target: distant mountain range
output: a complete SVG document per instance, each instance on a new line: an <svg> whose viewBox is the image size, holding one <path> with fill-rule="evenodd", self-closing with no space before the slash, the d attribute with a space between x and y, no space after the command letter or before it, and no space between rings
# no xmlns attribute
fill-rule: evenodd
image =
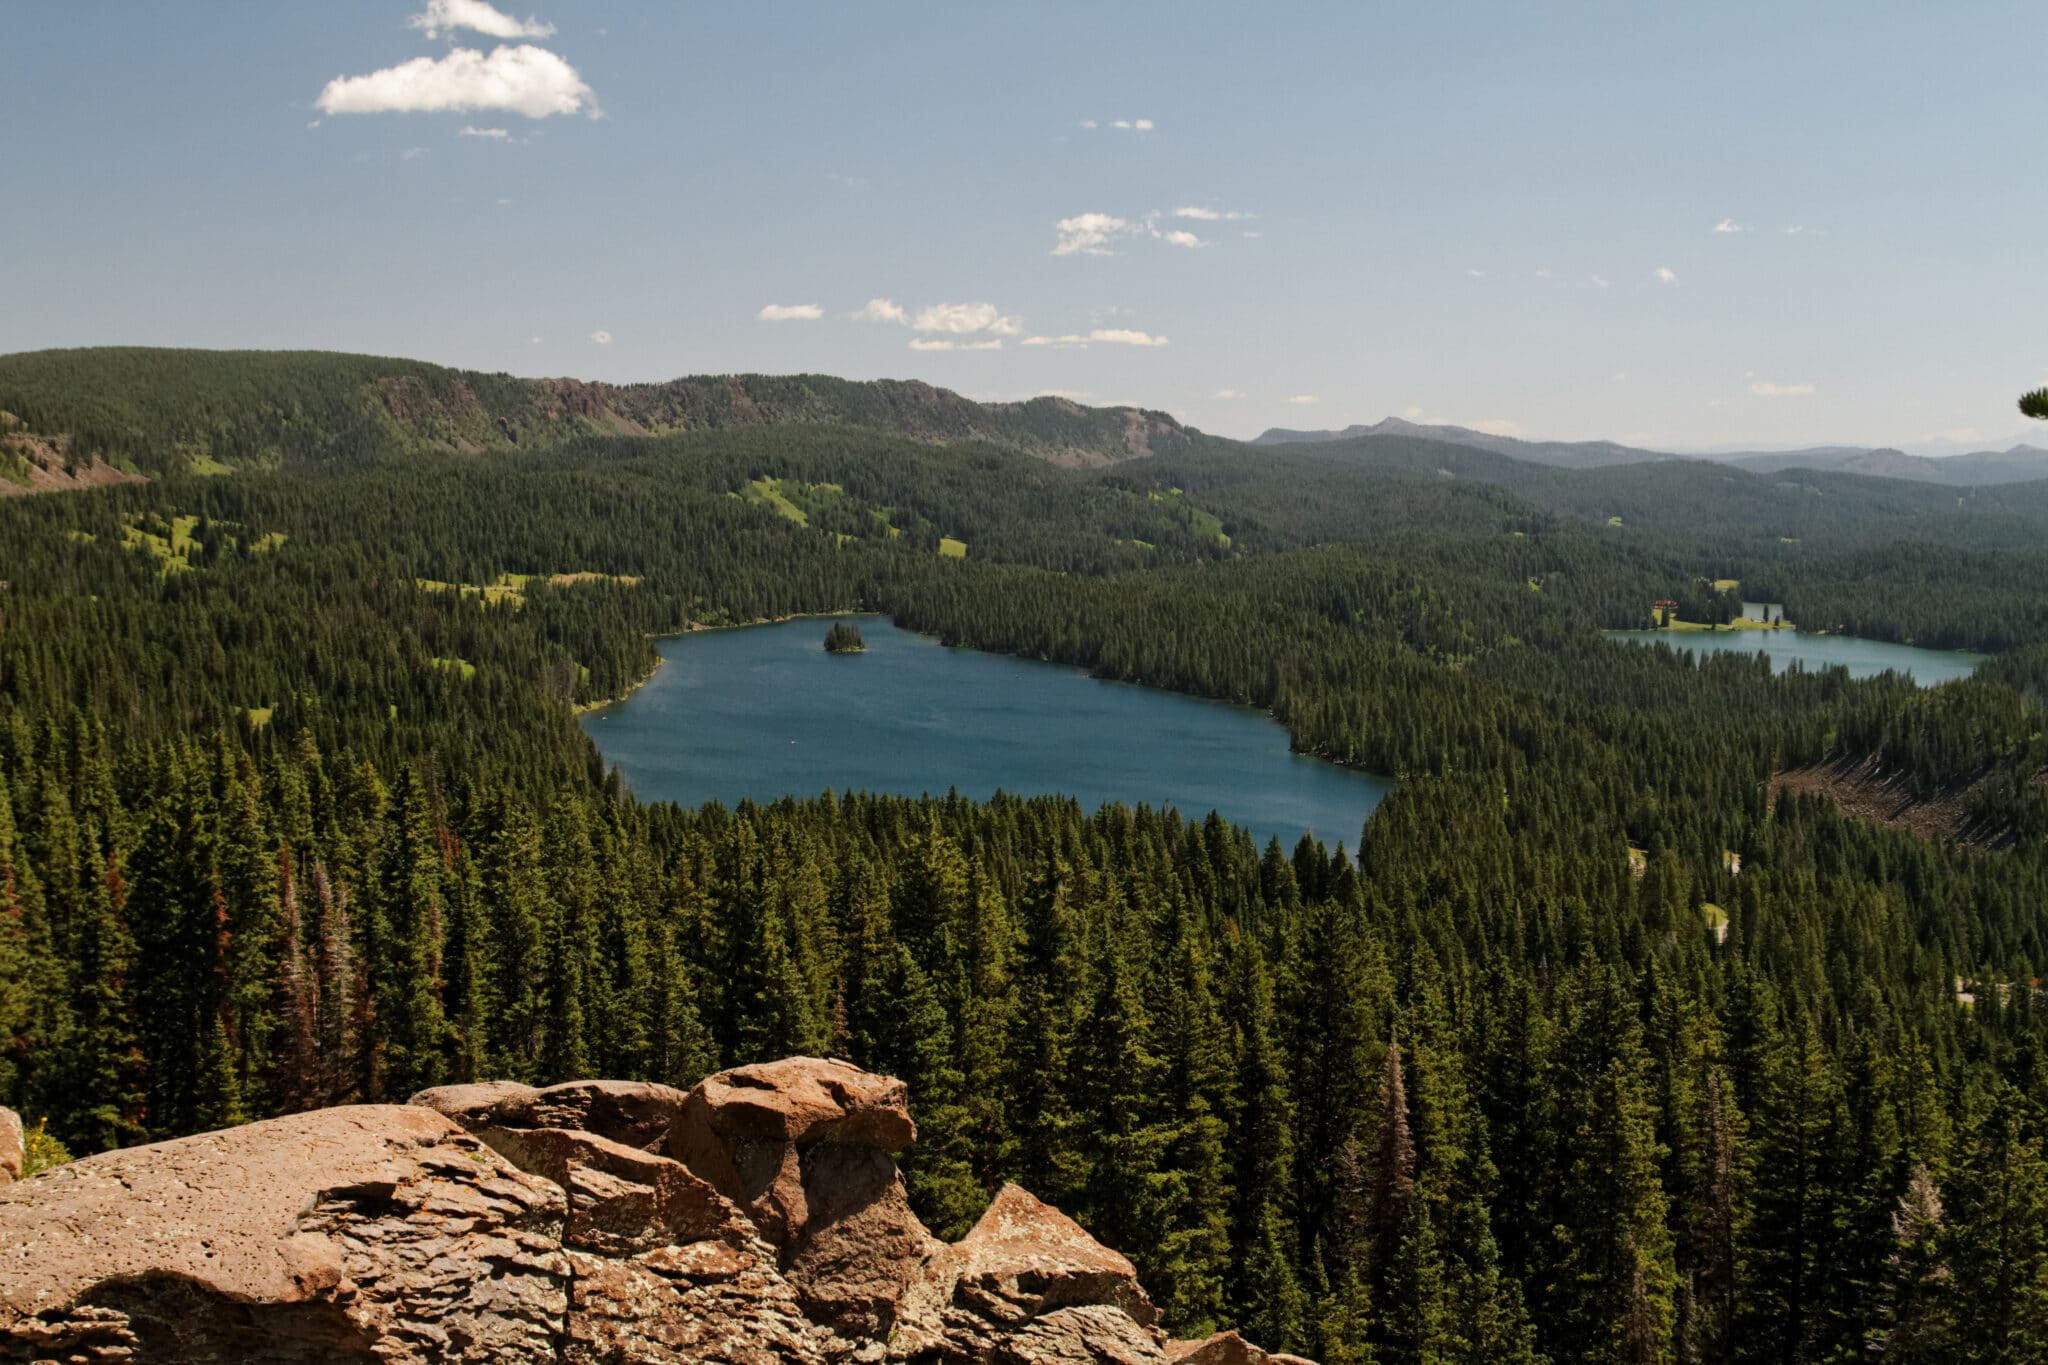
<svg viewBox="0 0 2048 1365"><path fill-rule="evenodd" d="M1532 463L1567 469L1587 469L1672 460L1700 460L1731 465L1760 474L1795 469L1854 474L1965 487L1987 486L2048 479L2048 448L2019 443L2006 450L1986 450L1941 456L1915 455L1892 447L1824 446L1782 451L1731 450L1689 454L1632 447L1609 441L1553 442L1524 440L1451 425L1424 425L1391 417L1372 425L1355 424L1344 429L1312 431L1271 428L1254 439L1254 445L1316 444L1388 438L1420 438L1481 450Z"/></svg>

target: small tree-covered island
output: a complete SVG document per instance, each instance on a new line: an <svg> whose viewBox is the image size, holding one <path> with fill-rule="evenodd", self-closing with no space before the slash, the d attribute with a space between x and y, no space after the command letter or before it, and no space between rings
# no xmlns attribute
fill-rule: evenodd
<svg viewBox="0 0 2048 1365"><path fill-rule="evenodd" d="M832 624L825 635L823 646L827 653L842 654L864 653L867 647L858 626L850 622L840 621Z"/></svg>

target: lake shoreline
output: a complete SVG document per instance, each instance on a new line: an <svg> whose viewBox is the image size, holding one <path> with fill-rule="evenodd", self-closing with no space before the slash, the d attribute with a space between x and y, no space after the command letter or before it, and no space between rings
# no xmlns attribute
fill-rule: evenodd
<svg viewBox="0 0 2048 1365"><path fill-rule="evenodd" d="M904 796L947 792L1069 795L1091 809L1114 803L1175 808L1195 820L1212 809L1263 844L1273 836L1289 847L1306 831L1327 844L1356 848L1370 815L1397 786L1399 778L1301 746L1270 708L1098 674L1076 664L959 645L893 624L884 613L793 613L778 621L703 625L661 636L663 660L680 673L650 695L636 691L632 706L578 718L607 765L619 767L639 799L687 807L773 799L827 788ZM867 655L881 657L882 669L832 669L810 630L813 619L882 617L866 630Z"/></svg>

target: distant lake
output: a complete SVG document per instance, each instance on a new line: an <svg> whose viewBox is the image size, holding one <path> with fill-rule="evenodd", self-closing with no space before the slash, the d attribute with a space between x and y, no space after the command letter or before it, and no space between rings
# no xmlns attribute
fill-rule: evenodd
<svg viewBox="0 0 2048 1365"><path fill-rule="evenodd" d="M1638 643L1665 643L1675 650L1766 655L1775 671L1796 663L1811 671L1840 665L1854 678L1872 677L1889 669L1906 674L1923 688L1969 675L1985 656L1961 651L1938 651L1842 635L1781 630L1691 631L1625 630L1604 632L1611 638Z"/></svg>
<svg viewBox="0 0 2048 1365"><path fill-rule="evenodd" d="M583 727L640 798L689 805L861 791L913 796L957 790L964 796L1066 794L1091 813L1103 804L1169 806L1196 820L1215 810L1263 842L1275 835L1288 847L1304 832L1357 851L1362 824L1394 785L1388 780L1291 752L1286 730L1268 716L1249 708L1095 678L1076 668L945 646L876 617L861 617L866 653L830 655L821 648L828 621L816 618L673 637L657 642L665 664L626 700L583 716Z"/></svg>

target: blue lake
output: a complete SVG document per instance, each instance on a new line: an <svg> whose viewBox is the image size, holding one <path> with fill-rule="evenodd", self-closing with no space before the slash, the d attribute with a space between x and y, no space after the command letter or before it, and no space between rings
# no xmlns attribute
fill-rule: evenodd
<svg viewBox="0 0 2048 1365"><path fill-rule="evenodd" d="M1288 847L1305 831L1356 851L1363 821L1392 788L1391 781L1290 752L1287 732L1268 716L1248 708L1094 678L1073 668L941 645L876 617L861 617L866 653L830 655L821 648L828 621L817 618L672 637L658 642L665 664L627 699L583 716L582 725L640 798L691 806L858 790L912 796L957 790L964 796L1066 794L1091 811L1109 802L1170 806L1197 820L1213 810L1264 840L1275 835Z"/></svg>
<svg viewBox="0 0 2048 1365"><path fill-rule="evenodd" d="M1605 632L1611 638L1637 643L1663 643L1675 650L1690 650L1702 655L1715 651L1766 655L1777 672L1796 664L1812 671L1841 665L1856 678L1872 677L1887 670L1897 670L1924 687L1968 676L1984 656L1967 652L1932 650L1848 636L1783 630L1688 631L1639 630Z"/></svg>

